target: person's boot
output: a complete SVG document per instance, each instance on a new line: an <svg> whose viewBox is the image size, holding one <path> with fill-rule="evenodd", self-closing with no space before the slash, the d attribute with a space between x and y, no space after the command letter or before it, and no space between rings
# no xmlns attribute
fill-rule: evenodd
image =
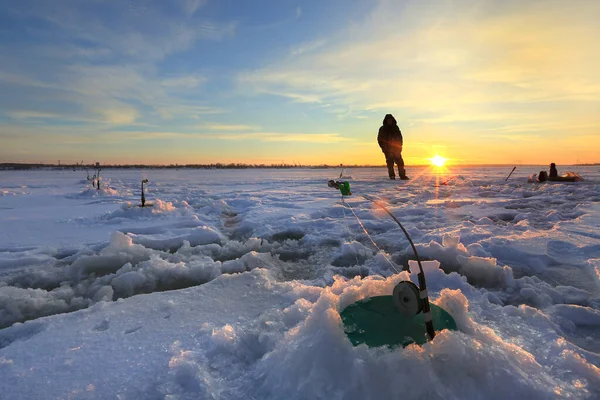
<svg viewBox="0 0 600 400"><path fill-rule="evenodd" d="M390 176L390 180L396 180L395 176Z"/></svg>
<svg viewBox="0 0 600 400"><path fill-rule="evenodd" d="M404 168L399 168L399 175L401 180L408 180L411 179L407 177Z"/></svg>

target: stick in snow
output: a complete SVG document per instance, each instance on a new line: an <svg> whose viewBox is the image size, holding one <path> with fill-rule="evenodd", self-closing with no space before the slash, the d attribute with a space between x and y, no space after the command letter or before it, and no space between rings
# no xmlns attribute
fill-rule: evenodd
<svg viewBox="0 0 600 400"><path fill-rule="evenodd" d="M505 180L505 182L509 179L512 174L516 169L516 166L515 166Z"/></svg>

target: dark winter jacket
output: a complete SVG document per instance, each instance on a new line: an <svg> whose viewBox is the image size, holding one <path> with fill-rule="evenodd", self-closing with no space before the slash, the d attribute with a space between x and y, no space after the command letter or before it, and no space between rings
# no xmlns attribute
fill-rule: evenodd
<svg viewBox="0 0 600 400"><path fill-rule="evenodd" d="M558 176L558 172L555 163L551 163L550 167L550 171L549 176L551 178L557 178Z"/></svg>
<svg viewBox="0 0 600 400"><path fill-rule="evenodd" d="M387 154L399 153L402 151L403 139L401 132L394 117L390 114L387 114L383 121L383 125L380 127L378 135L378 141L379 145L384 153ZM394 125L387 125L385 121L389 118L393 119Z"/></svg>

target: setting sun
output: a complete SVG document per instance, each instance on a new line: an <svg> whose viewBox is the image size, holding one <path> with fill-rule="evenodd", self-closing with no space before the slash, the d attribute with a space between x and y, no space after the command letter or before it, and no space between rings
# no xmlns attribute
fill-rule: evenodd
<svg viewBox="0 0 600 400"><path fill-rule="evenodd" d="M430 159L430 160L433 165L437 167L443 167L445 164L447 160L447 159L438 155L437 155Z"/></svg>

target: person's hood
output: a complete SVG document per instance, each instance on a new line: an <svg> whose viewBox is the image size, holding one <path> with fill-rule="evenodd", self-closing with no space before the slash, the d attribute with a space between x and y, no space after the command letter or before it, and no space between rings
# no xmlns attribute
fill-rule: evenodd
<svg viewBox="0 0 600 400"><path fill-rule="evenodd" d="M383 125L385 125L385 123L388 118L392 118L392 119L394 123L394 125L397 125L397 121L395 119L392 114L386 114L386 115L383 120Z"/></svg>

